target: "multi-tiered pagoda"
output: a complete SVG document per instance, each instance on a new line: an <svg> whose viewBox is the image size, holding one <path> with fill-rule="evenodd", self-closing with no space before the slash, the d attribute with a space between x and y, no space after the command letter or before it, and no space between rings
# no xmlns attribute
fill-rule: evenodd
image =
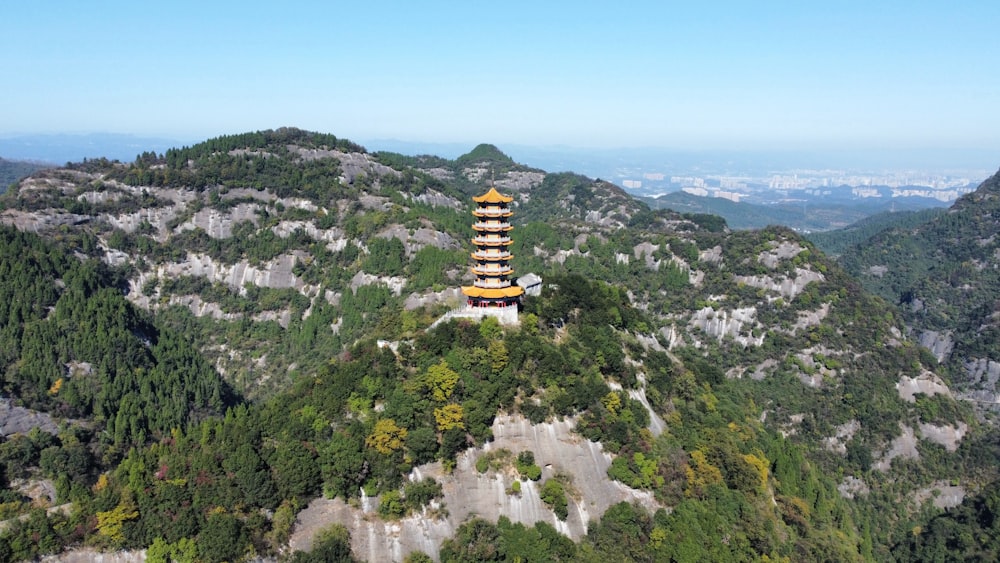
<svg viewBox="0 0 1000 563"><path fill-rule="evenodd" d="M471 254L475 262L471 269L476 278L472 286L462 287L462 291L467 297L468 305L473 308L516 307L524 292L522 287L512 284L510 278L514 271L509 263L513 257L508 248L512 242L510 235L512 228L508 220L513 214L508 204L513 201L512 197L504 196L491 187L489 191L481 196L473 198L477 205L473 213L477 220L473 225L476 235L472 240L476 250Z"/></svg>

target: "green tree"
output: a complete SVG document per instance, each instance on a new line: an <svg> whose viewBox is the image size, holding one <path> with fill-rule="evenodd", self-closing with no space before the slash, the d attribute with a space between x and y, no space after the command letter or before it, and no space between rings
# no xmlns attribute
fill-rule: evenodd
<svg viewBox="0 0 1000 563"><path fill-rule="evenodd" d="M349 532L343 526L335 524L317 533L314 539L312 550L308 552L295 551L290 559L290 563L352 563L356 560L351 553Z"/></svg>
<svg viewBox="0 0 1000 563"><path fill-rule="evenodd" d="M201 559L213 563L220 563L226 561L235 561L241 558L247 549L248 541L248 536L241 520L228 513L214 513L209 516L198 537L198 549Z"/></svg>
<svg viewBox="0 0 1000 563"><path fill-rule="evenodd" d="M568 513L568 502L563 484L558 480L553 478L545 481L540 492L541 500L549 506L560 520L566 520Z"/></svg>

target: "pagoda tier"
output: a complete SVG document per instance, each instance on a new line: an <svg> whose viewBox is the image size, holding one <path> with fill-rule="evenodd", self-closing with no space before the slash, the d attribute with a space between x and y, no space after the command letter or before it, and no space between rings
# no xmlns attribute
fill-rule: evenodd
<svg viewBox="0 0 1000 563"><path fill-rule="evenodd" d="M508 232L514 228L504 221L497 221L481 221L474 223L473 228L478 232Z"/></svg>
<svg viewBox="0 0 1000 563"><path fill-rule="evenodd" d="M472 267L472 272L478 276L509 276L513 274L514 270L507 265L485 264L481 263Z"/></svg>
<svg viewBox="0 0 1000 563"><path fill-rule="evenodd" d="M472 199L477 203L477 207L472 213L476 220L472 227L477 234L471 241L476 248L471 255L475 262L470 271L477 277L471 286L461 288L466 297L471 307L503 307L516 306L523 294L523 288L512 284L510 277L515 273L509 262L514 257L507 248L512 241L508 234L513 228L509 223L509 219L513 214L508 205L514 198L502 195L491 187L488 192Z"/></svg>
<svg viewBox="0 0 1000 563"><path fill-rule="evenodd" d="M514 256L505 248L494 248L490 247L484 251L478 250L470 254L471 258L478 260L490 259L495 260L503 260L510 261Z"/></svg>
<svg viewBox="0 0 1000 563"><path fill-rule="evenodd" d="M502 218L508 218L512 216L513 212L507 209L496 206L491 206L485 208L474 210L472 215L482 218L493 218L497 217Z"/></svg>
<svg viewBox="0 0 1000 563"><path fill-rule="evenodd" d="M478 247L482 247L484 248L496 246L504 246L509 245L513 242L509 237L493 235L491 236L476 236L471 242Z"/></svg>

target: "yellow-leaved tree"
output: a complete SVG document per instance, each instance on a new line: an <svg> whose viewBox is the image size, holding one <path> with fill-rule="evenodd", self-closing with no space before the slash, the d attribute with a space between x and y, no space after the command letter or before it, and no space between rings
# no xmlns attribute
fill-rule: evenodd
<svg viewBox="0 0 1000 563"><path fill-rule="evenodd" d="M434 414L438 430L442 432L455 428L464 429L464 411L460 404L449 404L439 408L434 408Z"/></svg>
<svg viewBox="0 0 1000 563"><path fill-rule="evenodd" d="M390 454L402 448L408 433L407 429L398 426L394 419L387 418L377 421L372 433L365 440L366 445L375 449L379 452L385 454Z"/></svg>
<svg viewBox="0 0 1000 563"><path fill-rule="evenodd" d="M688 465L685 470L687 481L687 487L685 490L685 494L690 497L701 497L704 493L705 488L713 484L718 484L723 482L721 471L707 460L705 453L701 450L696 450L690 453L691 461Z"/></svg>
<svg viewBox="0 0 1000 563"><path fill-rule="evenodd" d="M430 391L434 400L440 402L445 402L450 398L456 386L459 379L459 374L450 368L444 359L440 363L429 367L424 379L426 386Z"/></svg>
<svg viewBox="0 0 1000 563"><path fill-rule="evenodd" d="M99 535L107 539L108 544L113 547L121 547L124 543L125 539L123 530L123 526L126 521L133 520L139 517L139 513L135 501L127 494L115 508L109 511L101 512L97 512L97 531Z"/></svg>

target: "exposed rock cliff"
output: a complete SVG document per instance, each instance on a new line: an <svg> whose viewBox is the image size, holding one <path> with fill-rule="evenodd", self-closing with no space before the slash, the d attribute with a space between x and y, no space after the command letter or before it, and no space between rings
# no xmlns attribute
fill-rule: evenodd
<svg viewBox="0 0 1000 563"><path fill-rule="evenodd" d="M496 521L501 515L530 526L538 521L548 522L562 533L576 539L585 536L589 521L598 519L609 506L622 501L639 503L654 511L659 506L649 493L632 489L606 477L612 459L598 443L591 442L573 433L573 422L569 420L533 425L521 416L500 416L493 423L494 440L481 449L470 450L460 456L453 472L445 475L439 462L414 469L411 479L433 478L443 485L444 497L441 502L446 516L432 510L395 521L384 521L373 512L377 503L364 501L355 506L340 499L316 499L300 514L290 544L291 549L309 550L315 532L332 523L342 524L350 531L354 555L369 561L402 561L409 552L419 550L436 557L442 541L453 536L459 524L474 516ZM475 460L486 452L507 449L514 455L522 451L534 451L536 463L543 468L542 481L557 474L568 475L573 493L569 497L570 510L566 521L559 520L539 496L540 485L523 479L520 494L510 492L511 484L518 478L515 471L489 471L480 474L475 467Z"/></svg>

